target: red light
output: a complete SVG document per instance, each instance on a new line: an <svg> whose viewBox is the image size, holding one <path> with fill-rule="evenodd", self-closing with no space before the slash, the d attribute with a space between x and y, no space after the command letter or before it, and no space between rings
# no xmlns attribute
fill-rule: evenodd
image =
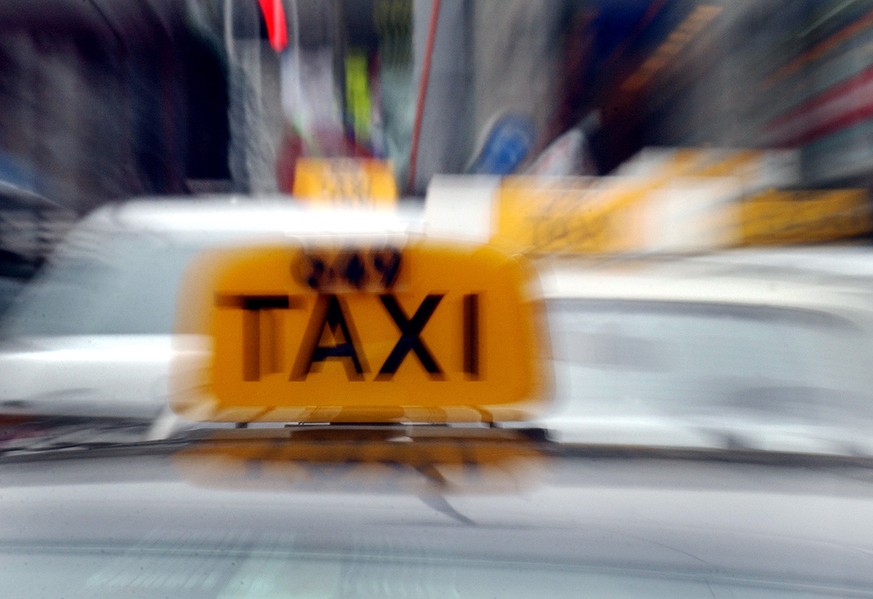
<svg viewBox="0 0 873 599"><path fill-rule="evenodd" d="M278 52L282 51L288 44L286 17L283 5L281 0L258 0L262 12L266 23L269 40L272 48Z"/></svg>

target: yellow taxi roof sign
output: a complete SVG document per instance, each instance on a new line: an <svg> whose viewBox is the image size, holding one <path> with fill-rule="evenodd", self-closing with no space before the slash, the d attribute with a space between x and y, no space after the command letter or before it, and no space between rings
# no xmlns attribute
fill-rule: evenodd
<svg viewBox="0 0 873 599"><path fill-rule="evenodd" d="M191 267L181 292L177 331L206 334L211 342L211 359L202 373L183 360L174 375L173 408L187 418L221 421L320 422L438 422L513 420L526 418L526 402L543 397L544 379L542 368L545 328L539 303L532 298L537 279L532 269L519 258L486 246L409 241L402 243L368 241L352 244L285 244L206 251Z"/></svg>
<svg viewBox="0 0 873 599"><path fill-rule="evenodd" d="M295 167L294 183L292 192L294 196L309 204L321 206L380 207L393 207L397 204L398 192L396 182L390 162L374 159L332 158L300 158Z"/></svg>

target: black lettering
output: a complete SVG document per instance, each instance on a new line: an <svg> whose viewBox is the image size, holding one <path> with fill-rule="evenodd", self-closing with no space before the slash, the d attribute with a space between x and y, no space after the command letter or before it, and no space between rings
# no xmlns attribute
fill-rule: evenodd
<svg viewBox="0 0 873 599"><path fill-rule="evenodd" d="M402 260L402 255L399 249L391 247L387 247L372 254L372 263L373 267L381 276L380 278L382 286L386 289L390 289L394 284L399 273Z"/></svg>
<svg viewBox="0 0 873 599"><path fill-rule="evenodd" d="M274 310L292 308L292 298L286 295L217 295L215 301L216 307L239 309L243 310L243 381L258 381L263 374L279 372L278 355L274 322L270 312ZM268 349L262 364L262 344L263 312L267 312L268 324L266 328Z"/></svg>
<svg viewBox="0 0 873 599"><path fill-rule="evenodd" d="M354 252L347 252L343 259L344 265L342 269L342 274L346 281L355 288L361 289L366 281L366 271L364 262L358 253Z"/></svg>
<svg viewBox="0 0 873 599"><path fill-rule="evenodd" d="M441 378L443 373L436 361L420 337L422 330L442 299L444 295L428 294L411 319L408 318L394 296L390 294L382 294L380 298L384 306L402 334L400 338L380 369L377 380L386 380L391 379L406 356L410 351L414 351L425 370L435 378Z"/></svg>
<svg viewBox="0 0 873 599"><path fill-rule="evenodd" d="M306 284L312 289L317 290L325 284L325 274L330 280L331 276L330 272L326 267L325 262L320 258L313 256L307 256L307 259L309 267L308 274L306 274L305 279Z"/></svg>
<svg viewBox="0 0 873 599"><path fill-rule="evenodd" d="M346 316L344 306L335 294L320 294L318 298L301 345L300 350L289 380L303 381L312 370L313 364L330 359L342 359L349 380L363 380L363 375L367 370L367 366L360 356L357 337L351 318ZM326 328L337 343L333 345L320 345L324 338Z"/></svg>
<svg viewBox="0 0 873 599"><path fill-rule="evenodd" d="M479 379L479 356L480 346L479 323L479 294L465 294L463 300L463 370L470 378Z"/></svg>

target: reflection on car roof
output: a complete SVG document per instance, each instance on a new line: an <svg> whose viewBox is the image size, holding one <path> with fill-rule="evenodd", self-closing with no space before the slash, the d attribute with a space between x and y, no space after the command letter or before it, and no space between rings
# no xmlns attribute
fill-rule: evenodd
<svg viewBox="0 0 873 599"><path fill-rule="evenodd" d="M804 267L804 259L799 257L795 268L781 264L778 253L738 251L716 253L703 256L659 256L600 259L595 258L553 259L538 262L543 292L546 297L617 298L640 300L735 303L818 309L827 311L856 310L868 311L873 309L873 296L870 284L873 280L873 271L869 276L853 265L860 257L849 253L843 262L835 258L815 269ZM868 251L867 260L873 257Z"/></svg>
<svg viewBox="0 0 873 599"><path fill-rule="evenodd" d="M95 212L86 219L87 224L93 226L138 229L152 229L168 234L220 231L283 232L294 234L317 234L328 229L333 234L352 234L371 231L388 232L409 232L421 230L421 209L415 205L388 210L384 209L349 210L312 207L294 203L292 198L279 196L254 199L241 196L228 196L197 199L142 199L108 206Z"/></svg>

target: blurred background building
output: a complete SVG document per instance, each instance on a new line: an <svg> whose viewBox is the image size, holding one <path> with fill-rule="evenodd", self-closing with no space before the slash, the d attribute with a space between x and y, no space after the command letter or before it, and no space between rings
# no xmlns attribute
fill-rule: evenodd
<svg viewBox="0 0 873 599"><path fill-rule="evenodd" d="M390 160L404 194L421 197L434 173L466 173L493 137L501 116L513 115L533 132L511 167L520 173L558 136L582 125L590 154L588 166L577 174L610 174L647 147L780 148L796 151L799 166L796 186L870 186L873 175L873 93L873 3L859 0L49 0L3 0L0 9L0 249L5 275L25 272L40 259L63 225L102 203L134 196L233 191L259 194L291 191L295 161L302 156L372 156Z"/></svg>

